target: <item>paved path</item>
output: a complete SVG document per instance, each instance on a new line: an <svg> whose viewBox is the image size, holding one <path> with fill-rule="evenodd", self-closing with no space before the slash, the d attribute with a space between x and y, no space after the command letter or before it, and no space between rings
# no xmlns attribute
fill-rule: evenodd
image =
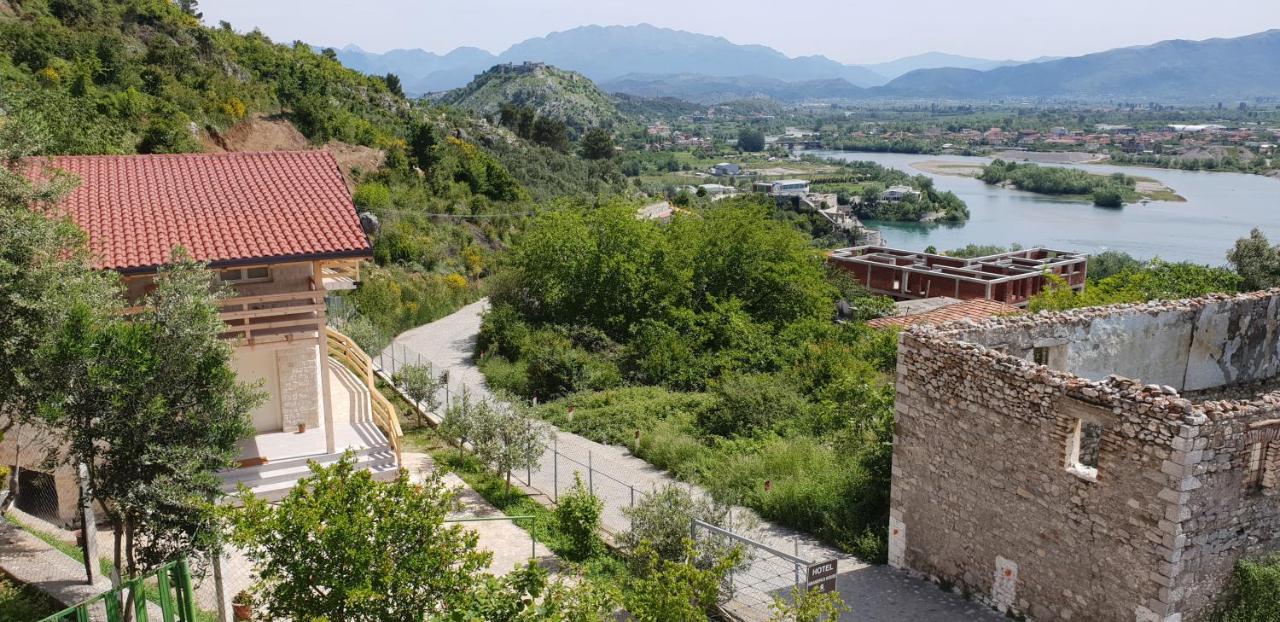
<svg viewBox="0 0 1280 622"><path fill-rule="evenodd" d="M734 515L757 525L748 532L751 538L773 548L813 561L837 558L839 571L837 587L852 610L840 618L844 621L870 621L951 622L961 620L997 621L1005 618L994 611L946 592L925 581L910 578L885 566L871 566L794 530L761 521L747 508L733 508ZM574 434L555 430L555 441L526 483L553 498L572 484L574 470L583 474L606 504L602 520L605 529L616 534L629 529L629 522L621 511L650 490L675 483L705 496L705 491L676 481L672 476L631 455L625 448L600 444ZM389 373L405 362L430 362L437 372L449 370L452 395L464 387L473 397L492 397L472 359L475 340L487 302L483 299L437 321L398 335L379 360ZM766 619L769 594L781 592L791 583L792 566L761 554L736 579L738 605L734 612L748 619Z"/></svg>

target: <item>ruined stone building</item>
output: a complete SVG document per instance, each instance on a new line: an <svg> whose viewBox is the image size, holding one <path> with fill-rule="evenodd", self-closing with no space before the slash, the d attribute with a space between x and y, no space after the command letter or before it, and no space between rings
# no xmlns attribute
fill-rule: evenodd
<svg viewBox="0 0 1280 622"><path fill-rule="evenodd" d="M1190 622L1204 619L1227 584L1238 558L1280 551L1280 390L1280 289L1235 296L1090 309L911 328L902 334L899 354L889 551L890 562L989 602L999 609L1041 620Z"/></svg>

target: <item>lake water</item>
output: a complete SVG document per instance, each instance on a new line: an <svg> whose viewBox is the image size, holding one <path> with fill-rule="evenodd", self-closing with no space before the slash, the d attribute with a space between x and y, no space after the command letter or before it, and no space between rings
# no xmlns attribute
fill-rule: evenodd
<svg viewBox="0 0 1280 622"><path fill-rule="evenodd" d="M926 174L934 179L936 189L952 191L967 203L971 218L963 224L931 224L867 221L867 225L880 229L889 245L918 251L931 244L940 250L958 248L971 243L1005 245L1015 242L1028 246L1042 246L1093 253L1115 249L1143 258L1157 256L1171 260L1191 260L1199 263L1224 264L1226 251L1252 228L1259 227L1274 243L1280 243L1280 179L1236 173L1216 173L1101 165L1065 165L1099 173L1119 172L1158 179L1188 201L1133 203L1120 209L1097 208L1086 202L1060 200L1050 196L997 187L969 177L929 174L910 166L917 162L936 161L986 164L990 158L963 156L894 154L808 150L805 154L848 160L871 161L912 174Z"/></svg>

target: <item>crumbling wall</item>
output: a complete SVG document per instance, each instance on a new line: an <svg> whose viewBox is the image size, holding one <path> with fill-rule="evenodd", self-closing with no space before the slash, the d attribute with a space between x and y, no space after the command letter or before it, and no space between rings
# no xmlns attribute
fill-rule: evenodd
<svg viewBox="0 0 1280 622"><path fill-rule="evenodd" d="M1064 349L1060 365L1050 365L1084 378L1102 380L1113 374L1188 391L1265 380L1280 374L1280 291L1268 291L1233 297L1217 296L1194 300L1125 305L1001 319L977 329L956 332L956 338L993 347L1022 358L1032 359L1033 348L1041 347Z"/></svg>
<svg viewBox="0 0 1280 622"><path fill-rule="evenodd" d="M1177 603L1167 588L1176 580L1176 543L1183 530L1176 496L1187 456L1173 448L1176 439L1195 430L1190 401L1119 378L1093 383L984 347L947 338L928 328L904 332L900 341L890 531L890 564L916 571L977 596L999 608L1043 620L1176 621ZM1077 416L1094 417L1104 425L1095 482L1067 470L1067 447Z"/></svg>
<svg viewBox="0 0 1280 622"><path fill-rule="evenodd" d="M1227 587L1236 561L1242 557L1280 552L1280 482L1274 479L1280 472L1280 446L1274 439L1280 432L1280 396L1272 394L1249 402L1209 402L1199 405L1210 421L1192 441L1190 449L1196 462L1185 498L1185 512L1188 517L1185 547L1181 555L1182 573L1173 588L1179 592L1188 613L1207 612ZM1251 466L1253 445L1257 441L1269 446L1257 457L1264 462ZM1261 469L1252 482L1253 468Z"/></svg>

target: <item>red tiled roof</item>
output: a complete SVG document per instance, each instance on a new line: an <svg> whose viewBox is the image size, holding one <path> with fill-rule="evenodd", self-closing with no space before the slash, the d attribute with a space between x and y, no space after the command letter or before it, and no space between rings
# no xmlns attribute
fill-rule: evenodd
<svg viewBox="0 0 1280 622"><path fill-rule="evenodd" d="M885 328L891 326L905 327L918 324L939 324L966 319L980 320L999 315L1006 315L1022 312L1019 308L1002 302L984 299L970 299L919 314L877 318L867 321L868 325L875 328Z"/></svg>
<svg viewBox="0 0 1280 622"><path fill-rule="evenodd" d="M219 266L287 260L367 256L372 252L335 159L326 151L109 156L59 156L46 159L47 164L77 176L79 184L60 205L88 233L90 249L98 267L128 272L146 272L169 261L173 248L182 246L197 260ZM28 163L35 176L36 162Z"/></svg>

